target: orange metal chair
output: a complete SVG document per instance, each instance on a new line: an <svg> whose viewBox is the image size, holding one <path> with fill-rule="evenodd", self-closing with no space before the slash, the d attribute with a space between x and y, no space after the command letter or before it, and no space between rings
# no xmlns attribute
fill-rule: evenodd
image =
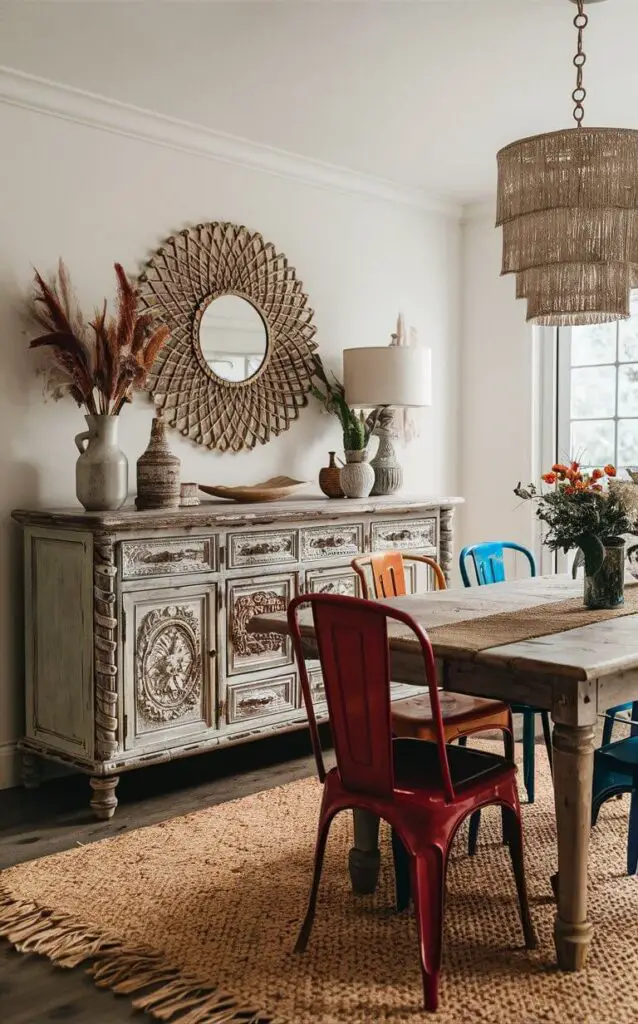
<svg viewBox="0 0 638 1024"><path fill-rule="evenodd" d="M466 744L468 736L483 731L498 730L503 732L506 758L514 761L514 740L511 728L511 714L509 705L502 701L475 697L444 691L440 700L445 741L448 743L458 739L462 745ZM370 599L368 572L372 580L374 597L383 599L407 594L405 562L410 561L426 564L433 573L437 591L446 589L445 577L438 563L428 556L395 552L387 552L353 559L350 565L360 579L363 598ZM429 694L421 694L416 696L394 700L391 705L392 732L396 737L436 741L436 727ZM478 837L478 817L471 822L469 848L470 855L475 853Z"/></svg>

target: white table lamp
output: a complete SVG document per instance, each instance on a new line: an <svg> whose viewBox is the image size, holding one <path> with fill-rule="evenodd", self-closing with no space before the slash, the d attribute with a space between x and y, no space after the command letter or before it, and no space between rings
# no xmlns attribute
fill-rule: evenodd
<svg viewBox="0 0 638 1024"><path fill-rule="evenodd" d="M421 407L431 405L432 395L431 350L417 345L392 345L346 349L343 353L343 374L346 402L353 408L400 407ZM396 492L402 484L403 473L392 444L392 433L388 427L381 424L375 429L379 439L379 447L371 464L375 471L375 483L371 493L375 495L388 495Z"/></svg>

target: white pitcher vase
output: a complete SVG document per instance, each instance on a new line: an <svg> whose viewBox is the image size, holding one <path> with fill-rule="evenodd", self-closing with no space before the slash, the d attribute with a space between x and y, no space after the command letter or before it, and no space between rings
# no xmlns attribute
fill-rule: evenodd
<svg viewBox="0 0 638 1024"><path fill-rule="evenodd" d="M114 415L86 415L88 430L75 436L76 445L81 454L76 463L76 496L87 511L106 511L119 509L125 502L128 492L128 463L126 457L119 447L118 440L119 417Z"/></svg>

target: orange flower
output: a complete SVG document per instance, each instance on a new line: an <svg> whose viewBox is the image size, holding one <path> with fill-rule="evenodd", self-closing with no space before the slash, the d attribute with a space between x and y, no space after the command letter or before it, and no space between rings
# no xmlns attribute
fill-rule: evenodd
<svg viewBox="0 0 638 1024"><path fill-rule="evenodd" d="M547 472L549 473L543 474L542 479L545 483L550 484L554 484L557 478L556 473L552 472Z"/></svg>
<svg viewBox="0 0 638 1024"><path fill-rule="evenodd" d="M592 491L597 492L601 492L604 490L603 489L602 485L598 484L593 484L591 488Z"/></svg>
<svg viewBox="0 0 638 1024"><path fill-rule="evenodd" d="M573 472L577 472L580 468L580 463L576 461L572 461L571 465L570 467Z"/></svg>
<svg viewBox="0 0 638 1024"><path fill-rule="evenodd" d="M593 470L591 478L593 482L601 479L604 475L603 471L598 468Z"/></svg>
<svg viewBox="0 0 638 1024"><path fill-rule="evenodd" d="M604 471L607 476L612 478L616 477L617 473L615 466L608 464L604 467Z"/></svg>
<svg viewBox="0 0 638 1024"><path fill-rule="evenodd" d="M568 469L567 465L555 463L551 468L553 472L565 474L567 473Z"/></svg>
<svg viewBox="0 0 638 1024"><path fill-rule="evenodd" d="M577 481L582 480L582 474L573 468L573 464L567 471L566 475L567 479L573 482Z"/></svg>
<svg viewBox="0 0 638 1024"><path fill-rule="evenodd" d="M575 490L576 490L574 486L569 485L565 487L565 493L569 495L575 494Z"/></svg>
<svg viewBox="0 0 638 1024"><path fill-rule="evenodd" d="M577 480L575 483L575 489L578 491L583 491L587 490L588 486L587 483L582 480Z"/></svg>

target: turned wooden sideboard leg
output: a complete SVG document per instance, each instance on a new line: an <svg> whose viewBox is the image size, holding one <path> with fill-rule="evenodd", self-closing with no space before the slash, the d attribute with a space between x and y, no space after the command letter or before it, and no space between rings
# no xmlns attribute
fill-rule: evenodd
<svg viewBox="0 0 638 1024"><path fill-rule="evenodd" d="M584 967L593 934L593 925L587 918L588 855L591 818L592 788L594 751L594 726L553 725L554 781L558 844L558 905L554 934L558 963L563 970L578 971Z"/></svg>
<svg viewBox="0 0 638 1024"><path fill-rule="evenodd" d="M42 766L40 757L32 752L24 750L21 756L21 777L22 785L27 789L35 789L39 787L42 779Z"/></svg>
<svg viewBox="0 0 638 1024"><path fill-rule="evenodd" d="M349 869L353 891L361 895L371 894L376 890L380 868L380 854L378 842L380 820L376 814L356 808L353 812L354 830L354 845L349 852Z"/></svg>
<svg viewBox="0 0 638 1024"><path fill-rule="evenodd" d="M93 793L90 803L90 805L97 819L102 820L108 820L112 818L118 805L118 801L115 795L115 791L119 781L119 776L98 777L92 776L89 780Z"/></svg>

